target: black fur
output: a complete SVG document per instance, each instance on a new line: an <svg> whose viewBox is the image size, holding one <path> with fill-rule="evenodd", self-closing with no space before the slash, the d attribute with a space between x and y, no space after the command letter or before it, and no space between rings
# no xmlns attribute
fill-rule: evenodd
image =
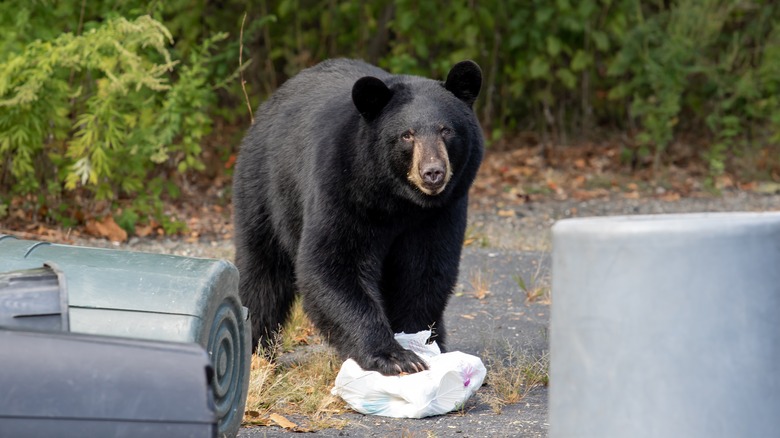
<svg viewBox="0 0 780 438"><path fill-rule="evenodd" d="M433 326L437 342L444 347L446 334L442 316L456 281L466 222L467 194L483 156L482 133L471 106L481 86L481 72L474 62L459 63L450 73L446 83L413 76L393 75L362 62L342 59L327 61L305 70L285 83L256 113L255 122L243 141L235 171L234 188L236 263L240 272L240 293L253 321L253 342L267 342L287 318L296 290L302 294L305 312L342 356L353 358L363 367L389 375L420 370L425 365L416 355L401 348L392 336L397 332L413 333ZM442 128L453 177L439 195L425 195L407 179L413 152L402 136L411 129L421 138L438 138Z"/></svg>

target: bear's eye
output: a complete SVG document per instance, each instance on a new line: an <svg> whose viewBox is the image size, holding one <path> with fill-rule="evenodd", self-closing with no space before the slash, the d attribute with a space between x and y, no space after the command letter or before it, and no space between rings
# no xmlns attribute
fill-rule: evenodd
<svg viewBox="0 0 780 438"><path fill-rule="evenodd" d="M402 138L403 140L408 142L413 140L414 136L412 132L408 131L402 134Z"/></svg>
<svg viewBox="0 0 780 438"><path fill-rule="evenodd" d="M440 132L441 136L446 137L447 137L453 134L453 130L447 127L442 127L440 130Z"/></svg>

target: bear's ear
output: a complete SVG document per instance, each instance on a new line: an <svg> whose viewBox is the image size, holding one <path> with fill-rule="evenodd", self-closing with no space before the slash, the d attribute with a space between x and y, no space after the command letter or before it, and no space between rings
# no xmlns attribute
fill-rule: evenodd
<svg viewBox="0 0 780 438"><path fill-rule="evenodd" d="M445 88L471 107L479 95L482 81L482 73L480 67L473 61L462 61L453 66L448 75L445 84Z"/></svg>
<svg viewBox="0 0 780 438"><path fill-rule="evenodd" d="M389 89L383 81L375 77L367 76L357 80L352 89L352 99L354 104L362 116L369 120L374 119L389 102L393 94L392 90Z"/></svg>

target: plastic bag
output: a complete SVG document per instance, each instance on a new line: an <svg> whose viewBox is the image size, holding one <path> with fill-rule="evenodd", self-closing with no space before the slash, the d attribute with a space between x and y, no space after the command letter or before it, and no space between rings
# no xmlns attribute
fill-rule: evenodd
<svg viewBox="0 0 780 438"><path fill-rule="evenodd" d="M412 374L397 376L385 376L375 371L364 371L352 358L345 361L337 375L332 394L339 396L353 409L361 413L400 418L420 418L444 414L460 408L481 386L487 372L482 362L478 357L459 352L442 353L436 343L425 344L431 335L431 331L423 331L415 334L396 334L395 338L403 348L413 351L428 363L428 370Z"/></svg>

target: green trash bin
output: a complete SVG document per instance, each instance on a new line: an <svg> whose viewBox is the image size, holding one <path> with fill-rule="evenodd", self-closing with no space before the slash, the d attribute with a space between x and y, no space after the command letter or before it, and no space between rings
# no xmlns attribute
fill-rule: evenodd
<svg viewBox="0 0 780 438"><path fill-rule="evenodd" d="M23 240L7 235L0 235L0 272L39 268L47 264L55 264L67 281L69 323L71 332L155 340L198 343L208 351L215 373L213 384L220 436L235 436L242 420L249 381L251 338L247 309L241 306L238 290L238 270L228 261L106 249L90 248Z"/></svg>

